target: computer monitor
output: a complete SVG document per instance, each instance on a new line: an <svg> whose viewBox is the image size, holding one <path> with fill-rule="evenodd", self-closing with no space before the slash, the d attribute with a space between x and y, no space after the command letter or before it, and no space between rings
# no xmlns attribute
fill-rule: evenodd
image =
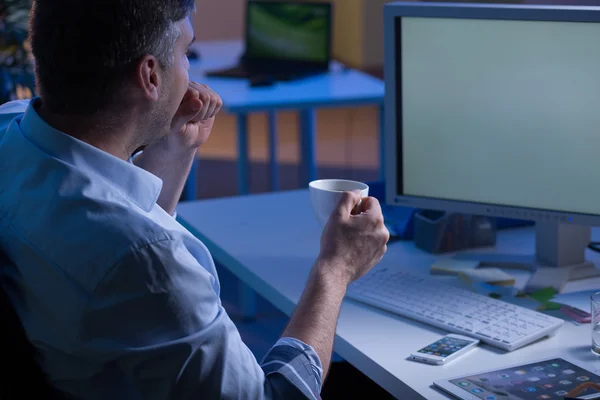
<svg viewBox="0 0 600 400"><path fill-rule="evenodd" d="M332 7L330 3L287 2L283 1L249 1L247 5L246 18L246 47L245 58L251 60L262 59L281 60L328 65L330 60L332 27Z"/></svg>
<svg viewBox="0 0 600 400"><path fill-rule="evenodd" d="M488 216L536 220L536 257L524 265L534 268L559 266L567 268L540 271L532 281L533 286L551 271L557 279L567 280L597 275L599 270L585 260L585 250L590 241L592 225L600 225L600 185L596 179L600 162L600 7L498 4L398 2L385 5L385 31L386 131L386 202L390 204Z"/></svg>

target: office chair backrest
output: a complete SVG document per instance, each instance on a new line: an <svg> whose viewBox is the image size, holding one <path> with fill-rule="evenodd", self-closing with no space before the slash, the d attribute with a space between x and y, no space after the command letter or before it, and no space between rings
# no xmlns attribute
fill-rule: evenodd
<svg viewBox="0 0 600 400"><path fill-rule="evenodd" d="M34 347L29 341L19 318L11 303L7 294L4 289L6 283L2 280L0 272L0 359L2 374L0 374L0 400L13 400L31 398L57 400L63 398L48 382L45 375L37 362L37 352ZM0 250L0 270L12 267L7 257Z"/></svg>

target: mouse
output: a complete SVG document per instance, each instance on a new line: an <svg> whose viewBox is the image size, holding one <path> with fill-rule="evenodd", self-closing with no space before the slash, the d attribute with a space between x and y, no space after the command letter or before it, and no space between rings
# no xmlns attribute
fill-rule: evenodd
<svg viewBox="0 0 600 400"><path fill-rule="evenodd" d="M251 87L266 87L271 86L275 84L275 79L271 76L267 75L263 75L261 76L256 76L250 77L249 81Z"/></svg>
<svg viewBox="0 0 600 400"><path fill-rule="evenodd" d="M189 49L187 53L187 56L189 60L193 60L195 61L200 59L200 55L198 51L194 49Z"/></svg>

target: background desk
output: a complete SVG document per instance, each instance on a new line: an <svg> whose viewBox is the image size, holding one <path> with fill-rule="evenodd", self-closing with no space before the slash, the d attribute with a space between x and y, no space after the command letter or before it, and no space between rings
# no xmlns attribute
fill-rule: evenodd
<svg viewBox="0 0 600 400"><path fill-rule="evenodd" d="M186 224L208 247L216 260L289 316L298 301L319 248L320 228L313 216L307 191L302 190L180 204L177 211ZM485 345L444 366L431 366L407 361L406 356L439 338L445 333L438 329L375 309L350 300L345 300L340 315L335 344L337 353L395 396L405 399L417 398L442 399L447 397L430 386L434 380L558 356L577 362L600 375L600 360L590 353L591 333L589 325L577 326L567 321L557 335L508 354ZM436 257L416 249L411 241L392 243L380 266L410 270L416 273L426 273ZM533 236L530 228L499 233L498 251L526 254L533 251ZM600 279L570 283L566 290L578 290L600 288ZM598 263L600 258L597 254L590 254L590 258ZM595 238L600 238L600 231L594 231Z"/></svg>
<svg viewBox="0 0 600 400"><path fill-rule="evenodd" d="M190 62L190 79L206 84L221 96L224 102L223 110L237 115L238 163L238 192L245 195L248 191L248 163L247 114L254 112L267 112L269 116L270 177L272 190L278 190L276 111L295 109L300 111L299 125L302 172L301 182L302 186L317 178L315 151L315 108L369 105L379 105L382 122L383 118L384 83L378 79L358 71L344 68L339 63L333 63L331 72L296 81L278 83L270 87L250 87L248 80L207 77L206 72L236 65L244 49L241 41L198 42L194 47L200 54L200 60ZM193 166L184 195L184 200L196 200L196 165ZM380 145L380 160L383 160L383 149ZM379 172L383 175L383 162Z"/></svg>

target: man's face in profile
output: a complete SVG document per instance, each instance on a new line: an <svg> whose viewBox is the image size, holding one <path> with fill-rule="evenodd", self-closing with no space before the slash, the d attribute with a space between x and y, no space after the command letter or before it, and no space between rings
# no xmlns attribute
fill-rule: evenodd
<svg viewBox="0 0 600 400"><path fill-rule="evenodd" d="M160 140L170 134L171 127L171 123L188 88L189 82L189 62L187 57L188 49L194 38L194 30L188 17L176 23L176 26L181 32L176 42L173 54L172 64L166 67L163 74L161 74L163 81L161 87L161 93L160 100L156 102L152 115L152 122L154 134L150 141Z"/></svg>

